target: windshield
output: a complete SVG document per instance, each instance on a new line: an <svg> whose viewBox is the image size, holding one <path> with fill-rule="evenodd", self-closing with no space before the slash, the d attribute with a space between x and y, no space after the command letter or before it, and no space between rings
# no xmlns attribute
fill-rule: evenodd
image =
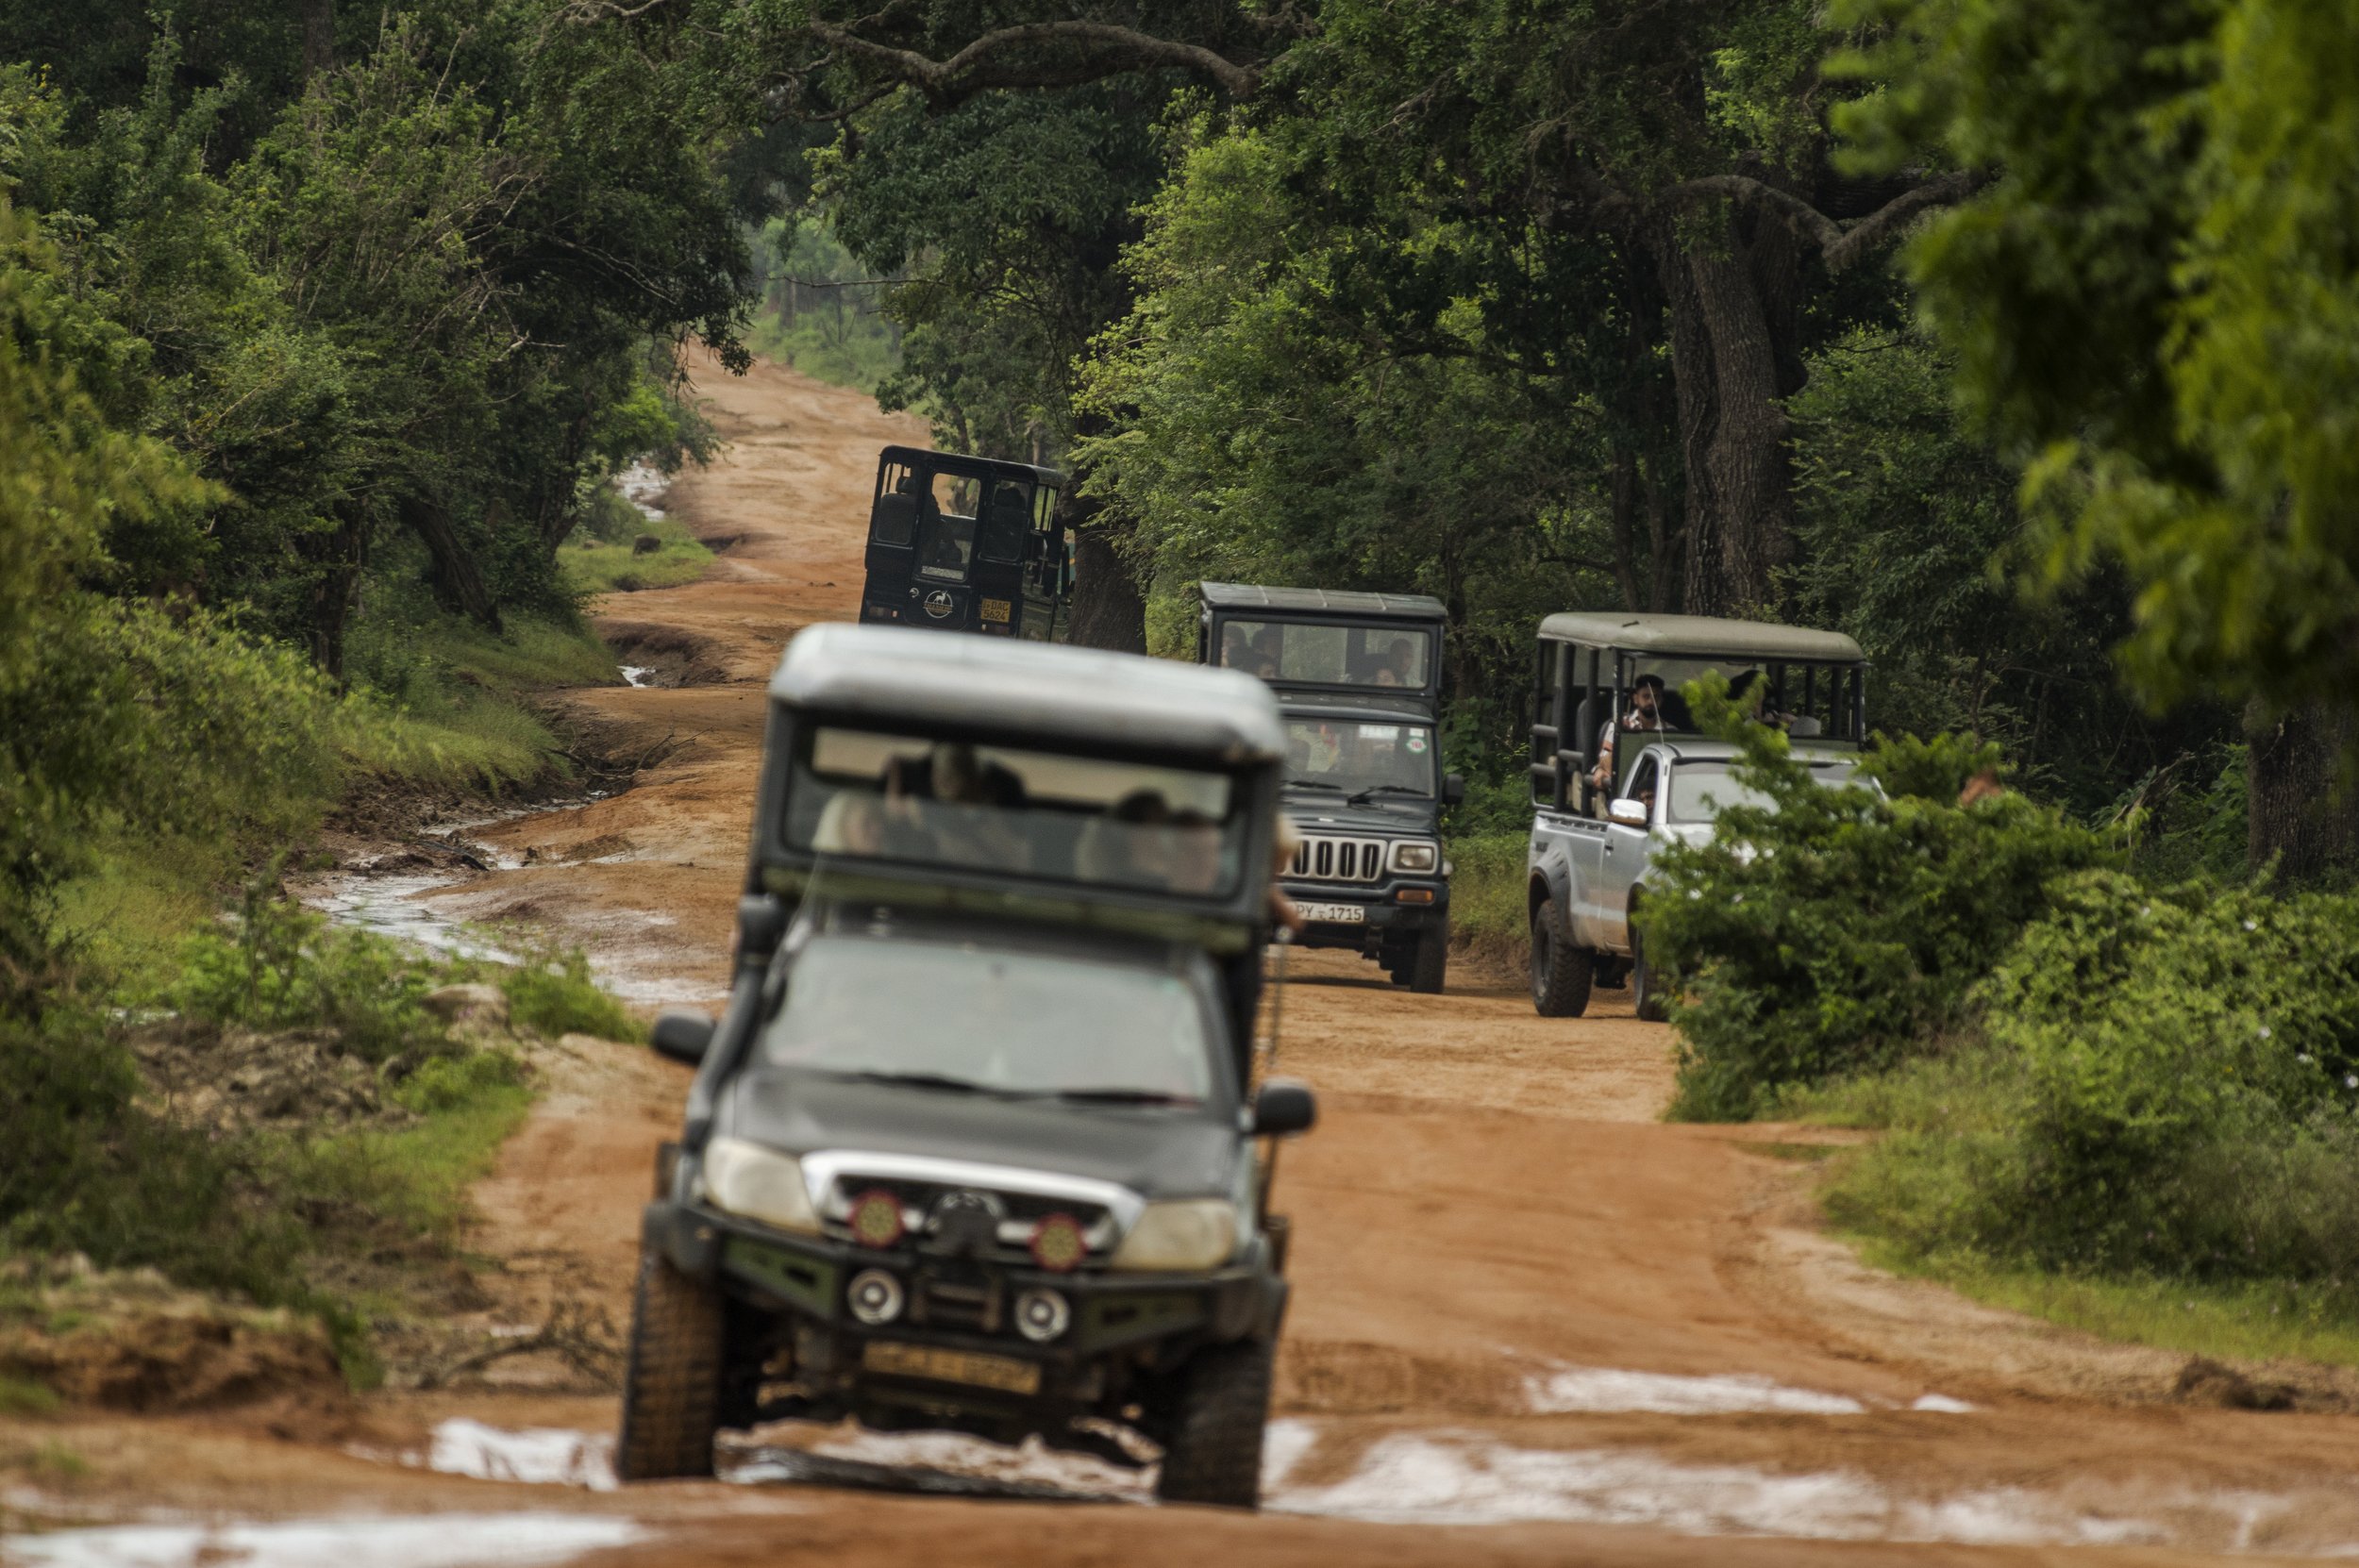
<svg viewBox="0 0 2359 1568"><path fill-rule="evenodd" d="M1211 1036L1202 999L1185 978L1170 971L1105 961L929 942L832 935L813 938L795 959L782 1009L761 1035L760 1051L767 1064L838 1073L922 1077L949 1088L969 1085L1000 1093L1124 1093L1184 1102L1207 1101L1215 1082Z"/></svg>
<svg viewBox="0 0 2359 1568"><path fill-rule="evenodd" d="M1724 763L1683 761L1672 768L1667 820L1674 822L1710 822L1724 810L1737 807L1757 808L1773 811L1778 808L1774 798L1755 788L1737 781ZM1812 764L1811 773L1814 781L1823 786L1837 786L1849 782L1854 770L1850 763Z"/></svg>
<svg viewBox="0 0 2359 1568"><path fill-rule="evenodd" d="M1222 628L1220 663L1270 679L1296 683L1422 691L1430 685L1432 637L1428 631L1383 626L1351 626L1330 623L1310 624L1231 619Z"/></svg>
<svg viewBox="0 0 2359 1568"><path fill-rule="evenodd" d="M1422 725L1289 718L1286 723L1288 740L1286 783L1327 787L1350 795L1366 792L1430 798L1434 794L1435 770L1431 728Z"/></svg>
<svg viewBox="0 0 2359 1568"><path fill-rule="evenodd" d="M931 741L917 737L823 726L811 733L796 766L787 804L787 838L793 846L833 857L984 870L1027 878L1106 886L1208 899L1237 890L1245 828L1241 795L1228 774L1168 765Z"/></svg>

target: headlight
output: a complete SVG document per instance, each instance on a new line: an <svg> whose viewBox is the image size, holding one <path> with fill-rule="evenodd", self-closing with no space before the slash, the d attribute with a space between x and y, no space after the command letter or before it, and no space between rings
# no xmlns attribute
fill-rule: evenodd
<svg viewBox="0 0 2359 1568"><path fill-rule="evenodd" d="M1392 849L1392 866L1397 871L1415 873L1430 873L1435 869L1438 859L1438 849L1430 842L1396 842Z"/></svg>
<svg viewBox="0 0 2359 1568"><path fill-rule="evenodd" d="M1110 1261L1112 1270L1188 1271L1210 1269L1227 1261L1234 1254L1238 1228L1236 1209L1226 1200L1196 1200L1149 1204Z"/></svg>
<svg viewBox="0 0 2359 1568"><path fill-rule="evenodd" d="M711 1139L703 1155L702 1175L706 1195L715 1208L789 1231L816 1234L821 1226L810 1199L799 1162L795 1159L745 1141L724 1137Z"/></svg>

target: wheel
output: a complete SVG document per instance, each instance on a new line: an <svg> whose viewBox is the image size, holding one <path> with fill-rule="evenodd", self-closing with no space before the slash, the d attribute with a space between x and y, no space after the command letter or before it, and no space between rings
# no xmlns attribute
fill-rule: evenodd
<svg viewBox="0 0 2359 1568"><path fill-rule="evenodd" d="M1180 1381L1156 1486L1159 1500L1249 1509L1258 1508L1263 1440L1270 1400L1275 1347L1273 1341L1254 1339L1199 1351L1179 1374Z"/></svg>
<svg viewBox="0 0 2359 1568"><path fill-rule="evenodd" d="M1633 926L1630 936L1631 950L1630 985L1635 1015L1641 1020L1662 1022L1667 1020L1667 1008L1659 984L1659 977L1646 960L1642 938Z"/></svg>
<svg viewBox="0 0 2359 1568"><path fill-rule="evenodd" d="M1579 1017L1586 1010L1593 978L1596 956L1587 949L1574 946L1560 932L1553 900L1545 900L1533 913L1531 928L1531 981L1533 1001L1538 1014L1548 1017Z"/></svg>
<svg viewBox="0 0 2359 1568"><path fill-rule="evenodd" d="M685 1276L659 1254L643 1249L625 1379L621 1428L615 1455L615 1474L624 1481L706 1476L713 1474L713 1449L725 1368L725 1302L715 1286Z"/></svg>
<svg viewBox="0 0 2359 1568"><path fill-rule="evenodd" d="M1409 982L1412 992L1422 994L1438 994L1444 991L1448 958L1447 930L1428 930L1417 939L1409 971Z"/></svg>

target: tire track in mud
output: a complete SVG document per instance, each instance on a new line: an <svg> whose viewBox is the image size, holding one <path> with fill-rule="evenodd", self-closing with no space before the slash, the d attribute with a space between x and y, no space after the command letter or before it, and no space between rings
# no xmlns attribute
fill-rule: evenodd
<svg viewBox="0 0 2359 1568"><path fill-rule="evenodd" d="M629 1516L644 1533L578 1560L602 1564L1009 1562L1460 1563L1944 1561L2175 1560L2225 1550L2310 1554L2359 1542L2359 1419L2196 1409L2166 1403L2183 1357L2107 1346L1871 1272L1813 1227L1804 1171L1752 1147L1810 1134L1664 1125L1671 1041L1608 992L1583 1020L1540 1020L1511 979L1472 975L1443 997L1411 996L1348 956L1294 953L1282 1064L1320 1089L1324 1125L1286 1153L1279 1206L1293 1214L1295 1300L1280 1358L1270 1514L1033 1501L1042 1486L1122 1493L1042 1459L806 1429L747 1470L798 1484L676 1485L611 1492L434 1474L435 1433L529 1430L603 1441L614 1406L550 1355L506 1358L472 1388L372 1398L330 1422L293 1422L294 1444L237 1425L84 1424L103 1506L233 1509L259 1517L364 1511L544 1510ZM567 712L611 754L645 758L627 792L478 829L510 867L430 895L443 915L519 921L577 943L646 995L714 996L723 985L760 744L763 681L794 628L852 612L876 448L918 433L859 396L765 364L743 380L701 373L728 454L673 486L663 505L701 537L731 541L700 583L609 598L600 624L678 682L571 692ZM572 1038L542 1065L547 1093L477 1194L494 1321L530 1324L566 1301L622 1326L654 1144L672 1133L688 1075L644 1053ZM920 1470L1018 1493L995 1502L930 1494Z"/></svg>

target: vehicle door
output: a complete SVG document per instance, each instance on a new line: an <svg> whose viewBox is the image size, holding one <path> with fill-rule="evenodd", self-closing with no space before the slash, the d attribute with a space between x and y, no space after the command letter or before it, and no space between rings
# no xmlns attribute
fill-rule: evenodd
<svg viewBox="0 0 2359 1568"><path fill-rule="evenodd" d="M1566 925L1568 937L1576 945L1593 945L1596 928L1596 890L1602 852L1604 824L1570 809L1561 810L1543 805L1535 810L1530 843L1530 871L1544 880Z"/></svg>
<svg viewBox="0 0 2359 1568"><path fill-rule="evenodd" d="M1598 947L1623 955L1630 952L1628 924L1631 890L1644 876L1653 840L1653 828L1663 810L1664 759L1659 751L1651 749L1643 754L1625 780L1620 800L1643 803L1647 819L1640 824L1608 820L1602 836L1600 872L1594 883L1598 906L1595 913L1598 930Z"/></svg>

